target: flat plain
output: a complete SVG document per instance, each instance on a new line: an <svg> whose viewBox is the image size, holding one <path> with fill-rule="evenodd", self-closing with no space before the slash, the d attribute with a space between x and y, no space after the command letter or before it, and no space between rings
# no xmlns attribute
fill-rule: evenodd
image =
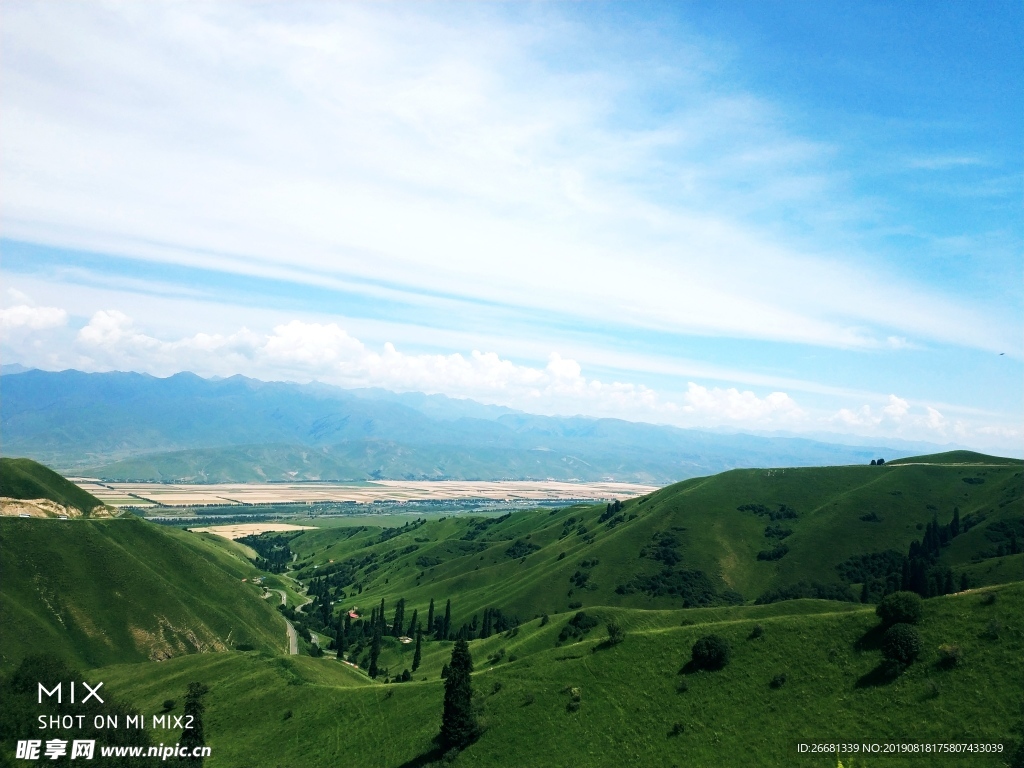
<svg viewBox="0 0 1024 768"><path fill-rule="evenodd" d="M377 501L443 501L461 499L480 499L510 501L571 500L575 501L622 500L656 491L657 486L610 482L579 483L556 481L384 481L352 483L327 483L205 484L109 483L90 478L72 478L76 484L112 506L157 506L169 507L346 502L368 504Z"/></svg>

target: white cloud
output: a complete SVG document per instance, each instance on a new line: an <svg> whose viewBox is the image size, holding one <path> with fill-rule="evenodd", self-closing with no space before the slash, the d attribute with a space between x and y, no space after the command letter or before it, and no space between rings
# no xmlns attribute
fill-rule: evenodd
<svg viewBox="0 0 1024 768"><path fill-rule="evenodd" d="M682 410L687 413L696 414L714 419L755 423L777 420L789 420L801 418L804 414L793 399L783 392L774 392L763 398L759 398L751 391L740 391L735 388L708 388L689 381Z"/></svg>
<svg viewBox="0 0 1024 768"><path fill-rule="evenodd" d="M888 418L898 421L906 415L910 407L907 400L900 398L893 394L888 395L888 404L882 409L884 415Z"/></svg>
<svg viewBox="0 0 1024 768"><path fill-rule="evenodd" d="M237 373L263 378L282 378L301 381L317 380L347 387L377 386L397 391L423 391L511 406L534 412L607 416L663 423L761 425L797 421L805 415L793 399L785 392L773 392L761 398L751 391L706 387L692 382L677 401L640 383L617 381L608 382L586 376L578 362L553 352L544 366L521 365L490 351L443 354L409 354L390 343L371 349L336 324L309 323L297 320L278 325L267 335L243 329L231 335L201 333L168 342L139 330L132 318L116 310L98 311L77 334L78 366L93 370L132 368L163 376L186 368L204 375L228 376Z"/></svg>
<svg viewBox="0 0 1024 768"><path fill-rule="evenodd" d="M447 13L433 5L344 4L282 5L147 3L145 14L130 4L11 5L3 24L5 117L0 126L1 209L9 236L249 274L283 273L299 281L367 279L413 293L452 295L629 326L850 348L904 348L912 336L987 347L1010 346L1003 326L955 297L941 296L827 245L793 246L754 222L782 199L812 217L836 217L828 201L843 198L840 177L829 174L837 149L795 134L773 104L714 82L714 48L698 38L673 40L654 67L645 52L623 51L628 66L553 67L544 62L572 54L565 46L624 45L623 37L604 40L546 6L504 18L496 6L463 6ZM660 88L672 93L672 109L656 117L635 111L636 102Z"/></svg>
<svg viewBox="0 0 1024 768"><path fill-rule="evenodd" d="M17 330L27 330L36 331L58 327L66 324L68 319L67 314L63 309L52 307L36 307L23 304L0 309L0 330L7 332Z"/></svg>

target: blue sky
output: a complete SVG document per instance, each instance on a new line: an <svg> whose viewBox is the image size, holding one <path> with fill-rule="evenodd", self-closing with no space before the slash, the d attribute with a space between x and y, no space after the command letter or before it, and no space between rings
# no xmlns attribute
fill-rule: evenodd
<svg viewBox="0 0 1024 768"><path fill-rule="evenodd" d="M1018 3L714 2L676 3L42 4L13 1L0 8L0 176L0 349L4 363L91 370L132 369L165 376L178 370L438 392L545 413L609 416L686 426L924 440L1020 454L1024 419L1024 260L1022 256L1022 10Z"/></svg>

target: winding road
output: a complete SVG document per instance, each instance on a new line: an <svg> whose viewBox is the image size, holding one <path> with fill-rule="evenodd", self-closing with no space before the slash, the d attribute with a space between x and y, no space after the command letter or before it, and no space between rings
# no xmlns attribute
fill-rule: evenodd
<svg viewBox="0 0 1024 768"><path fill-rule="evenodd" d="M290 655L298 655L298 635L291 621L285 618L289 652ZM275 589L268 589L268 592L275 592L279 594L281 598L281 606L287 606L287 596L285 590ZM304 606L313 601L310 597L303 605L296 608L296 611L301 611Z"/></svg>

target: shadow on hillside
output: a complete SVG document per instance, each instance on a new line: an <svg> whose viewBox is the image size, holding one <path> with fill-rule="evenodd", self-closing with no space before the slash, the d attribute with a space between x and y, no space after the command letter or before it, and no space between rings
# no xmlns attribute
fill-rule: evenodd
<svg viewBox="0 0 1024 768"><path fill-rule="evenodd" d="M906 668L905 665L889 660L885 660L869 672L863 675L857 680L856 687L860 688L877 687L887 685L896 680L903 672Z"/></svg>
<svg viewBox="0 0 1024 768"><path fill-rule="evenodd" d="M398 768L425 768L441 761L444 754L440 748L436 748L413 758L401 764Z"/></svg>
<svg viewBox="0 0 1024 768"><path fill-rule="evenodd" d="M878 650L881 648L883 637L886 629L883 625L879 625L872 628L856 641L854 648L859 651Z"/></svg>
<svg viewBox="0 0 1024 768"><path fill-rule="evenodd" d="M681 668L679 670L677 674L682 675L691 675L701 671L703 669L699 666L691 659Z"/></svg>

